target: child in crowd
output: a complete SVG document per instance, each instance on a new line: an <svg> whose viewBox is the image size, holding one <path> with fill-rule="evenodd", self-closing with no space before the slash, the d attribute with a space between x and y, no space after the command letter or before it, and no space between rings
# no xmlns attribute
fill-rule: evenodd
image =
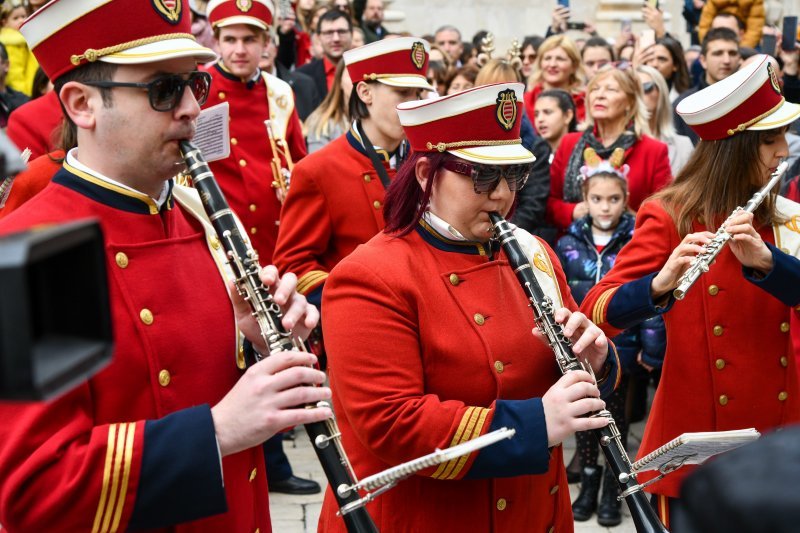
<svg viewBox="0 0 800 533"><path fill-rule="evenodd" d="M618 253L633 235L635 216L627 210L627 183L628 165L622 164L624 153L621 147L614 151L608 161L601 160L592 148L587 148L583 159L588 163L581 168L583 196L588 206L588 214L572 223L567 232L557 243L556 252L562 263L573 296L579 304L588 292L612 267ZM607 399L607 405L621 433L623 445L627 446L628 423L625 416L625 409L628 375L637 364L649 370L660 367L665 349L665 333L663 321L658 316L622 333L613 339L619 354L623 375L617 390ZM575 521L587 521L597 510L598 522L604 526L614 526L621 523L620 503L617 499L619 488L610 469L606 468L599 508L598 501L602 471L598 463L598 443L589 432L580 432L576 434L577 450L581 466L581 491L572 506Z"/></svg>
<svg viewBox="0 0 800 533"><path fill-rule="evenodd" d="M39 65L21 33L19 32L19 28L24 20L29 14L28 8L19 0L5 0L0 8L0 41L7 49L10 64L6 79L6 85L31 97L33 80Z"/></svg>

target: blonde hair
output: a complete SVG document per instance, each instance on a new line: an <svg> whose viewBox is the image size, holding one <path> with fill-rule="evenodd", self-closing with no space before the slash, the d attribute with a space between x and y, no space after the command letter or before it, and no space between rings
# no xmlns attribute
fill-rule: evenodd
<svg viewBox="0 0 800 533"><path fill-rule="evenodd" d="M636 66L636 71L644 74L650 77L659 93L657 104L655 111L655 126L656 130L651 133L659 139L670 139L674 137L675 133L672 106L669 97L669 87L660 72L652 67L644 65ZM648 120L653 117L648 116Z"/></svg>
<svg viewBox="0 0 800 533"><path fill-rule="evenodd" d="M318 138L330 136L331 128L339 124L346 129L348 122L348 101L344 93L342 86L342 79L345 69L345 61L339 61L336 68L334 79L330 90L319 106L307 117L304 126L307 133L311 133Z"/></svg>
<svg viewBox="0 0 800 533"><path fill-rule="evenodd" d="M521 82L521 72L509 62L503 59L490 59L479 71L475 80L475 86L485 85L494 83L511 82Z"/></svg>
<svg viewBox="0 0 800 533"><path fill-rule="evenodd" d="M633 73L632 69L621 70L612 65L606 65L600 69L586 87L586 123L588 128L593 128L594 120L589 111L591 107L592 90L598 85L600 81L610 76L619 84L620 88L626 96L628 103L628 111L626 117L626 124L632 121L634 134L638 140L644 134L651 134L648 121L649 115L643 99L642 89L638 79Z"/></svg>
<svg viewBox="0 0 800 533"><path fill-rule="evenodd" d="M543 73L542 66L543 59L546 54L556 48L561 48L567 55L571 62L573 67L573 71L570 75L568 82L568 89L572 92L578 92L585 76L581 60L580 54L574 42L564 35L555 35L548 38L542 43L538 49L534 70L530 77L527 89L532 90L534 86L542 82Z"/></svg>

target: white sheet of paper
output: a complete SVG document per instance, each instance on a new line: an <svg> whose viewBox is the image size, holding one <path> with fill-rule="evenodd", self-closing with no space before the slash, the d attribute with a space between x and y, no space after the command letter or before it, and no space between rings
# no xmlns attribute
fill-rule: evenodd
<svg viewBox="0 0 800 533"><path fill-rule="evenodd" d="M192 142L200 149L206 161L215 161L227 158L230 154L229 109L229 102L224 102L202 110L196 121L196 133Z"/></svg>

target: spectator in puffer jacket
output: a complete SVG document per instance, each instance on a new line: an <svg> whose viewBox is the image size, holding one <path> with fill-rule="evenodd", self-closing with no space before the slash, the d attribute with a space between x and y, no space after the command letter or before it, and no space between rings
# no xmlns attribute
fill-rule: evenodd
<svg viewBox="0 0 800 533"><path fill-rule="evenodd" d="M588 207L588 214L572 223L563 237L558 241L556 249L575 300L581 302L590 289L611 269L620 250L632 238L635 216L627 211L627 183L628 165L621 164L625 154L621 148L613 152L608 161L601 160L589 147L584 154L585 165L581 168L583 199ZM623 445L627 445L628 422L625 416L625 403L629 373L639 365L649 370L660 367L665 349L665 328L660 316L626 331L614 338L623 371L623 376L617 389L607 401L607 406L615 420L622 436ZM602 469L598 465L598 446L596 440L587 432L576 434L580 469L581 492L573 504L573 513L576 521L587 521L597 510L598 522L604 526L613 526L621 523L620 502L616 500L620 487L607 468L599 508L598 497Z"/></svg>

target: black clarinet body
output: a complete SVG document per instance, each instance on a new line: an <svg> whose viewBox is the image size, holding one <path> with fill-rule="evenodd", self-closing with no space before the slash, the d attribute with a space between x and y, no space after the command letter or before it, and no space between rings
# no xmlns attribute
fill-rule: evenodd
<svg viewBox="0 0 800 533"><path fill-rule="evenodd" d="M535 322L546 338L555 355L560 370L564 373L585 368L573 353L571 342L564 335L562 326L556 322L554 315L556 309L552 301L544 292L532 271L530 263L513 233L510 225L497 213L489 213L494 233L499 241L520 284L533 309ZM592 415L606 417L609 421L608 425L592 432L598 440L608 466L612 471L620 486L621 492L630 510L637 531L641 533L669 533L658 518L646 495L631 471L631 462L622 444L620 433L609 411L605 409Z"/></svg>
<svg viewBox="0 0 800 533"><path fill-rule="evenodd" d="M305 345L282 326L282 311L260 280L258 256L247 240L241 234L234 215L209 167L198 148L188 141L180 141L180 147L195 188L198 192L206 212L224 248L233 273L238 292L250 305L260 328L260 333L271 354L286 350L305 350ZM349 461L342 447L338 427L334 419L304 425L338 504L339 509L359 500L359 494L352 490L343 497L336 489L340 487L352 487L356 482ZM349 533L378 533L377 527L364 507L360 506L350 511L342 517Z"/></svg>

